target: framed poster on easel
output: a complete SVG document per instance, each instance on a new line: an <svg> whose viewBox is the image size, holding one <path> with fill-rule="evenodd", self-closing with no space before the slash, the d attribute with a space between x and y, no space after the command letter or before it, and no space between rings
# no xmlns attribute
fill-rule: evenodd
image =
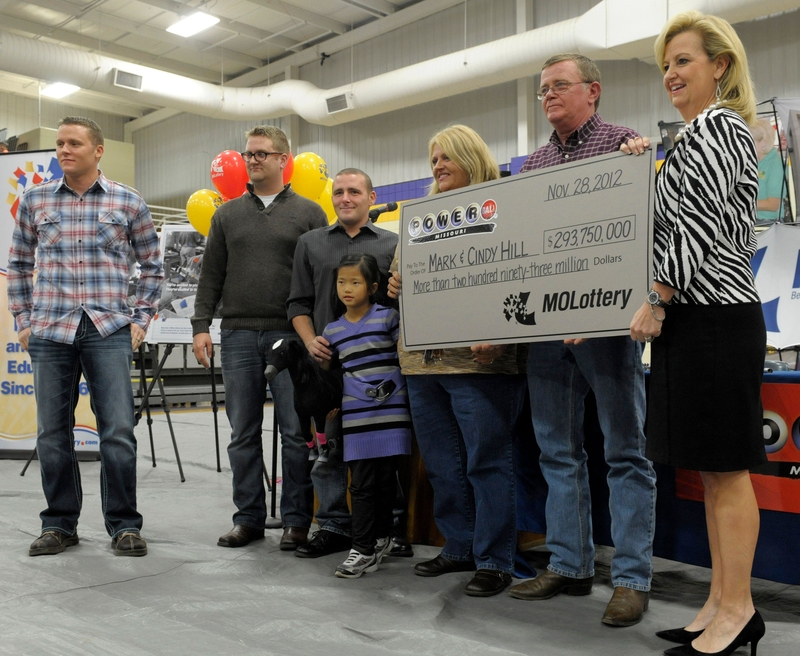
<svg viewBox="0 0 800 656"><path fill-rule="evenodd" d="M190 319L194 312L194 306L206 243L206 237L188 225L168 225L161 228L161 247L164 263L165 279L157 313L148 332L148 342L159 344L192 344L192 330ZM210 327L211 338L215 344L219 344L219 330L220 318L215 318Z"/></svg>
<svg viewBox="0 0 800 656"><path fill-rule="evenodd" d="M166 397L161 373L175 345L191 345L193 341L191 318L194 313L194 306L206 244L206 237L189 225L166 225L161 228L160 241L165 277L161 297L156 314L149 326L146 341L152 357L154 369L149 381L142 389L143 394L136 415L136 423L144 411L151 426L149 400L157 384L159 389L162 408L166 415L182 482L184 479L174 432L169 415L169 404ZM219 447L214 359L212 356L210 378L217 458L217 471L221 471ZM220 344L220 318L216 317L212 322L209 330L214 344ZM140 360L142 382L147 380L143 364ZM158 345L164 345L164 351L159 353ZM135 289L135 278L130 281Z"/></svg>

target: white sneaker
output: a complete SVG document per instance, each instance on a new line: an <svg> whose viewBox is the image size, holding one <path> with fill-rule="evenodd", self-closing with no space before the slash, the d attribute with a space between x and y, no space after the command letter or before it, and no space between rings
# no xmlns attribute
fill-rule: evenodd
<svg viewBox="0 0 800 656"><path fill-rule="evenodd" d="M383 558L388 555L391 550L393 546L391 539L388 536L383 538L378 538L376 542L375 551L377 562L379 564L381 563Z"/></svg>
<svg viewBox="0 0 800 656"><path fill-rule="evenodd" d="M335 575L341 578L359 578L363 573L377 571L379 563L376 554L370 555L366 555L362 554L355 549L351 549L348 558L340 565L336 568Z"/></svg>

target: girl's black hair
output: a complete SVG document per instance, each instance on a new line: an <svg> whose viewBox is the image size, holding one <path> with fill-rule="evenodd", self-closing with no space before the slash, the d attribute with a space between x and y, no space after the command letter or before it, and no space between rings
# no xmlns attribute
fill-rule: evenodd
<svg viewBox="0 0 800 656"><path fill-rule="evenodd" d="M372 288L373 284L377 283L380 289L382 278L376 258L372 254L356 253L351 253L344 256L340 261L337 267L333 272L333 281L331 301L331 305L334 311L334 316L338 319L346 312L346 308L338 297L337 288L337 282L339 270L343 267L349 267L356 266L363 276L366 282L368 289ZM380 295L377 291L369 294L369 303L374 304Z"/></svg>

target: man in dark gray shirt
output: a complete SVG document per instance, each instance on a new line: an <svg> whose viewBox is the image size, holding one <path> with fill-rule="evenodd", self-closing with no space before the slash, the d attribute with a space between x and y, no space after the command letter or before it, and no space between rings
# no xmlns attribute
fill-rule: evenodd
<svg viewBox="0 0 800 656"><path fill-rule="evenodd" d="M244 155L250 180L245 194L222 205L214 214L207 242L192 320L194 338L193 349L197 362L208 368L213 347L209 329L217 304L222 300L221 361L226 394L226 411L233 431L228 451L233 477L233 500L238 510L233 516L233 529L218 539L219 547L240 547L265 536L266 500L263 477L262 425L267 384L264 373L267 355L276 341L293 336L292 327L286 316L285 304L290 288L293 255L298 238L308 231L328 224L322 207L296 194L281 178L289 156L289 144L283 131L273 126L263 126L248 131ZM313 491L309 477L308 451L293 404L293 387L287 371L282 373L269 383L282 439L282 473L281 514L284 530L279 549L288 551L305 542L313 512Z"/></svg>
<svg viewBox="0 0 800 656"><path fill-rule="evenodd" d="M294 257L291 291L287 303L288 316L298 335L312 355L319 360L329 360L331 356L328 342L322 335L323 328L334 319L331 301L335 282L333 274L343 256L350 253L367 253L375 256L382 274L388 272L397 244L397 235L372 224L369 219L369 209L376 197L371 180L367 174L357 169L343 169L334 178L332 197L338 220L335 224L306 233L298 241ZM346 498L347 472L340 446L330 450L327 461L316 460L311 476L320 504L316 516L320 529L307 544L297 547L296 556L312 558L350 549L351 520ZM341 419L337 416L327 431L341 434Z"/></svg>

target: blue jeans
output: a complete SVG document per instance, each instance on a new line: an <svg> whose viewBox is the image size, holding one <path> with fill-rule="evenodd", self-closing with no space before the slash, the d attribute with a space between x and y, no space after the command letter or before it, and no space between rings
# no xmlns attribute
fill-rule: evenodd
<svg viewBox="0 0 800 656"><path fill-rule="evenodd" d="M107 532L113 537L125 531L140 532L143 517L137 512L136 493L136 440L134 434L134 407L130 372L132 360L130 327L123 328L104 339L89 318L84 313L72 345L30 336L29 351L33 368L38 426L37 448L47 509L40 514L43 530L54 530L70 535L75 534L82 505L82 489L79 468L74 448L74 411L79 399L79 384L82 373L86 379L97 424L101 465L101 503Z"/></svg>
<svg viewBox="0 0 800 656"><path fill-rule="evenodd" d="M547 545L551 553L549 569L562 576L580 578L593 576L595 550L592 536L591 505L586 453L584 449L584 400L590 388L595 392L600 427L604 436L604 455L610 470L607 477L612 538L615 548L612 564L612 584L645 592L650 589L656 501L655 472L645 454L644 424L646 405L640 344L626 336L590 339L580 345L565 345L562 341L530 344L528 364L528 377L534 432L541 451L540 465L549 489L546 505Z"/></svg>
<svg viewBox="0 0 800 656"><path fill-rule="evenodd" d="M325 431L330 448L327 462L315 461L312 470L311 475L319 503L316 515L316 519L320 529L347 536L351 536L351 515L347 500L347 488L348 480L347 465L343 460L343 447L341 413L339 413L331 421L327 422Z"/></svg>
<svg viewBox="0 0 800 656"><path fill-rule="evenodd" d="M413 423L418 444L434 493L434 516L437 526L446 540L441 554L452 561L474 561L479 569L492 569L512 573L516 541L515 483L512 447L512 430L521 409L524 397L524 379L520 376L471 374L434 374L406 376Z"/></svg>
<svg viewBox="0 0 800 656"><path fill-rule="evenodd" d="M260 529L264 527L267 515L263 467L262 427L267 386L265 374L267 356L274 342L280 339L295 337L294 331L227 330L221 330L221 362L225 393L226 412L232 429L231 441L227 449L233 476L233 501L238 510L233 516L233 523ZM280 430L283 485L280 502L280 509L283 527L309 528L313 513L313 494L307 448L294 407L293 386L288 370L280 373L269 385Z"/></svg>

